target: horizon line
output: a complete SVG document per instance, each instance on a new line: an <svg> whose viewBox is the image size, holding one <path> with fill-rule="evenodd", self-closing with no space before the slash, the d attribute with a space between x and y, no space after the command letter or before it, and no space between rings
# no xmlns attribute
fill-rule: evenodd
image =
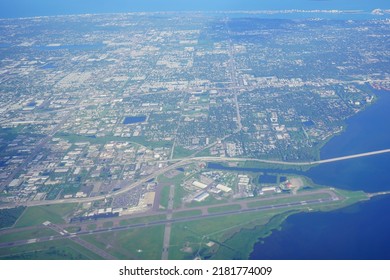
<svg viewBox="0 0 390 280"><path fill-rule="evenodd" d="M246 14L250 14L254 15L259 14L269 15L288 14L300 14L304 13L311 14L309 13L332 14L370 14L373 16L390 16L390 9L385 9L377 8L372 10L352 9L281 9L249 10L184 10L158 11L134 11L112 12L81 13L68 13L53 15L37 15L33 16L11 17L1 17L0 15L0 20L15 19L22 19L45 18L61 17L76 16L82 16L105 15L122 15L126 14L128 15L135 14L133 15L152 14L162 14L195 13L218 13L233 14L237 13ZM383 12L383 14L376 14L372 12L379 10Z"/></svg>

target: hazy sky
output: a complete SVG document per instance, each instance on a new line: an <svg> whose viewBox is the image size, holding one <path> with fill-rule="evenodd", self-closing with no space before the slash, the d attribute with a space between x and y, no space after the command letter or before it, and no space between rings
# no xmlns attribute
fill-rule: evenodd
<svg viewBox="0 0 390 280"><path fill-rule="evenodd" d="M0 17L19 17L45 15L74 14L85 13L103 13L120 12L143 11L168 11L209 10L251 10L274 9L360 9L368 11L377 8L390 9L390 0L0 0Z"/></svg>

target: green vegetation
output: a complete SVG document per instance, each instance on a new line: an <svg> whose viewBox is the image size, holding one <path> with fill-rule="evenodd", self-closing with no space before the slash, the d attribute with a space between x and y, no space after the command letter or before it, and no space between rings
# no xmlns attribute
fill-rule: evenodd
<svg viewBox="0 0 390 280"><path fill-rule="evenodd" d="M9 233L4 233L0 234L0 243L6 242L10 242L20 240L26 240L36 238L59 235L57 232L49 228L45 227L44 228L26 229L25 230L21 229L19 230L21 231L13 231Z"/></svg>
<svg viewBox="0 0 390 280"><path fill-rule="evenodd" d="M266 163L255 161L248 160L248 161L243 162L239 162L237 163L237 167L245 168L249 168L258 169L256 168L263 169L268 169L287 170L291 170L306 171L315 166L303 165L305 166L299 165L290 165L278 164ZM220 163L227 167L229 166L226 164Z"/></svg>
<svg viewBox="0 0 390 280"><path fill-rule="evenodd" d="M181 184L175 184L175 192L174 197L173 208L176 209L182 207L183 203L183 198L188 194L186 190L183 189L180 185Z"/></svg>
<svg viewBox="0 0 390 280"><path fill-rule="evenodd" d="M49 200L54 200L60 198L58 197L62 197L62 198L66 195L74 195L78 192L79 192L81 188L81 184L79 183L66 183L64 184L60 184L48 187L47 188L48 193L46 199ZM44 189L42 189L42 191L47 191ZM58 195L61 194L60 196Z"/></svg>
<svg viewBox="0 0 390 280"><path fill-rule="evenodd" d="M25 209L27 207L15 207L17 208L5 209L0 209L0 229L3 228L12 227L17 220L21 215Z"/></svg>
<svg viewBox="0 0 390 280"><path fill-rule="evenodd" d="M140 144L140 145L148 147L152 149L155 148L160 148L164 147L167 148L171 148L173 143L170 141L156 141L154 142L148 141L142 136L139 136L135 137L131 137L130 136L129 141L125 140L127 142L131 142Z"/></svg>
<svg viewBox="0 0 390 280"><path fill-rule="evenodd" d="M173 206L174 208L178 208L182 206L182 201L184 197L185 197L187 193L183 188L181 185L185 177L184 173L180 172L178 175L171 178L166 177L162 175L158 177L158 182L161 183L171 184L175 185L174 200ZM160 203L162 206L166 207L168 206L169 192L169 186L164 186L162 190Z"/></svg>
<svg viewBox="0 0 390 280"><path fill-rule="evenodd" d="M70 233L76 233L80 231L81 231L81 227L77 226L70 226L72 227L67 227L64 229Z"/></svg>
<svg viewBox="0 0 390 280"><path fill-rule="evenodd" d="M170 186L163 186L161 190L160 197L160 203L159 201L160 206L164 208L165 210L168 206L168 202L170 189Z"/></svg>
<svg viewBox="0 0 390 280"><path fill-rule="evenodd" d="M199 157L206 157L211 156L210 151L210 149L204 149L196 153L196 156Z"/></svg>
<svg viewBox="0 0 390 280"><path fill-rule="evenodd" d="M185 173L181 172L179 174L171 178L163 175L159 176L157 181L160 183L171 184L180 185L182 182L184 178L184 174Z"/></svg>
<svg viewBox="0 0 390 280"><path fill-rule="evenodd" d="M231 205L216 207L208 208L208 212L211 213L215 213L229 211L240 210L241 208L241 206L237 204L233 204L235 205Z"/></svg>
<svg viewBox="0 0 390 280"><path fill-rule="evenodd" d="M163 245L164 225L147 228L141 228L129 230L98 234L96 235L83 236L82 239L106 251L112 255L120 259L133 259L150 260L161 259L161 249Z"/></svg>
<svg viewBox="0 0 390 280"><path fill-rule="evenodd" d="M189 156L195 152L191 150L188 150L180 146L178 146L176 145L174 149L173 158L184 158Z"/></svg>
<svg viewBox="0 0 390 280"><path fill-rule="evenodd" d="M32 226L41 224L46 221L49 221L53 223L63 223L65 222L64 218L72 212L77 205L78 204L59 204L57 205L35 206L27 208L17 222L15 227L21 227Z"/></svg>
<svg viewBox="0 0 390 280"><path fill-rule="evenodd" d="M189 217L198 216L202 214L202 211L200 210L190 210L188 211L182 211L174 213L172 214L173 218L182 218Z"/></svg>
<svg viewBox="0 0 390 280"><path fill-rule="evenodd" d="M211 259L220 260L224 259L228 260L241 259L248 259L250 254L252 251L255 244L259 239L264 238L272 234L272 231L281 229L281 225L287 217L298 212L291 211L284 213L280 214L273 217L265 224L256 226L252 228L243 228L238 232L223 242L216 252L216 253L211 256Z"/></svg>
<svg viewBox="0 0 390 280"><path fill-rule="evenodd" d="M87 226L87 230L94 230L98 227L97 226L96 224L90 224L88 225Z"/></svg>
<svg viewBox="0 0 390 280"><path fill-rule="evenodd" d="M207 218L199 220L173 224L170 241L169 259L193 259L199 253L202 258L210 257L216 251L212 251L216 248L209 248L205 244L211 241L221 243L233 234L242 228L247 226L252 227L258 224L263 224L267 222L269 217L263 214L255 213L247 213L243 214L230 215L226 217Z"/></svg>
<svg viewBox="0 0 390 280"><path fill-rule="evenodd" d="M48 187L47 188L47 193L48 191L46 198L48 200L55 200L58 196L60 193L62 189L61 190L61 185L57 184L59 185L55 185ZM43 189L42 191L44 191Z"/></svg>
<svg viewBox="0 0 390 280"><path fill-rule="evenodd" d="M81 142L89 142L92 144L106 144L113 141L120 142L125 142L143 146L153 149L153 148L166 147L171 147L173 142L167 141L150 142L145 139L146 138L141 136L135 137L122 137L112 136L96 137L92 137L81 135L65 133L56 133L55 137L59 137L72 143Z"/></svg>
<svg viewBox="0 0 390 280"><path fill-rule="evenodd" d="M113 227L113 222L112 221L108 221L103 223L103 228L109 228Z"/></svg>
<svg viewBox="0 0 390 280"><path fill-rule="evenodd" d="M166 219L166 215L164 214L159 214L161 215L157 215L142 217L134 218L130 218L126 220L121 220L119 224L122 226L127 225L131 225L141 223L146 223L156 221L164 220Z"/></svg>
<svg viewBox="0 0 390 280"><path fill-rule="evenodd" d="M0 259L19 259L26 260L30 259L39 260L72 260L101 259L101 257L81 246L68 239L59 240L39 243L36 243L13 247L0 249Z"/></svg>
<svg viewBox="0 0 390 280"><path fill-rule="evenodd" d="M362 191L350 191L338 189L334 189L333 187L333 191L339 195L345 198L345 202L351 203L350 202L354 203L357 201L363 200L367 200L368 198L368 194Z"/></svg>
<svg viewBox="0 0 390 280"><path fill-rule="evenodd" d="M260 226L264 226L263 231L254 231L254 244L259 237L264 237L274 229L279 227L286 217L296 212L281 209L258 213L251 213L231 215L224 217L212 218L201 220L174 224L172 227L170 251L169 259L192 259L197 256L199 256L205 259L211 258L218 259L243 259L252 249L252 245L243 245L244 241L249 237L242 234L244 229L253 229ZM283 219L271 220L275 217L284 214ZM206 244L211 241L216 244L210 247ZM229 254L224 251L220 253L221 248L228 250ZM228 240L235 236L234 243Z"/></svg>

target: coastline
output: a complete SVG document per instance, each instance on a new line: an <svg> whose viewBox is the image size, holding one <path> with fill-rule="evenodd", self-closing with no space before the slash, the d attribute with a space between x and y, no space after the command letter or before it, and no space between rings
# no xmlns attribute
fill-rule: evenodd
<svg viewBox="0 0 390 280"><path fill-rule="evenodd" d="M353 192L341 190L334 190L338 193L345 197L344 198L343 202L331 205L327 205L323 206L304 209L299 209L289 210L272 216L267 223L262 225L254 223L248 226L244 226L227 236L225 240L222 242L224 246L219 247L211 258L212 259L220 260L229 259L250 259L255 250L256 244L263 243L266 238L272 236L277 231L283 231L285 222L288 218L297 214L306 214L315 213L330 212L346 208L350 206L361 202L370 200L371 196L363 192ZM233 247L236 250L232 250Z"/></svg>

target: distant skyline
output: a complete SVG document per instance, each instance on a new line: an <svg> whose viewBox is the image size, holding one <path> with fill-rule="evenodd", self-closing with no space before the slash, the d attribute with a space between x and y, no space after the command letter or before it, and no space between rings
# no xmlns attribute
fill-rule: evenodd
<svg viewBox="0 0 390 280"><path fill-rule="evenodd" d="M74 0L0 0L0 18L7 18L58 15L96 13L142 12L165 11L203 11L226 10L266 10L289 9L337 9L344 10L355 9L369 11L377 8L384 9L390 9L390 4L388 0L364 0L360 1L344 0L198 0L194 1L178 0Z"/></svg>

